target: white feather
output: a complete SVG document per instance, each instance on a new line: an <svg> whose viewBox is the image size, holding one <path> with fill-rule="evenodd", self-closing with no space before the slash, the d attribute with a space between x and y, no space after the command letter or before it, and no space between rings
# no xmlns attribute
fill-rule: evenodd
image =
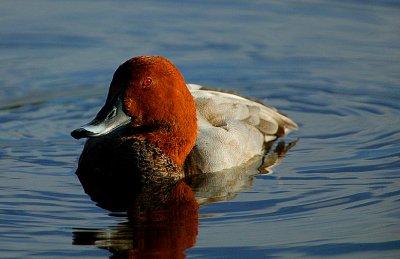
<svg viewBox="0 0 400 259"><path fill-rule="evenodd" d="M198 134L194 151L199 162L200 168L203 172L215 172L238 166L246 162L255 156L263 154L263 143L274 140L277 138L279 128L283 129L285 135L292 130L297 129L297 124L287 117L278 112L275 108L269 107L237 95L228 93L210 90L202 90L201 86L193 84L188 84L188 87L193 96L196 105L198 122Z"/></svg>

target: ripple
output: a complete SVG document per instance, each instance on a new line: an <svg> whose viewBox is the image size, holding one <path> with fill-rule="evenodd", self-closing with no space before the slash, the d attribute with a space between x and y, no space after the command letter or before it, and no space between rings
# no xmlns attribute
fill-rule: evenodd
<svg viewBox="0 0 400 259"><path fill-rule="evenodd" d="M74 172L83 143L71 139L68 132L92 118L104 101L109 81L115 68L131 55L154 53L167 56L177 64L188 81L235 90L262 100L286 113L300 125L300 130L292 133L285 139L301 139L272 174L243 177L239 186L225 186L224 192L201 189L209 199L200 209L196 246L184 252L190 257L285 257L324 257L397 258L400 250L399 235L400 121L398 3L384 0L372 2L349 1L301 3L252 1L212 5L207 1L200 4L179 3L180 7L150 2L132 5L127 2L118 4L81 2L79 11L75 5L65 2L63 6L47 1L22 6L11 1L2 3L0 31L0 72L0 191L0 243L2 255L10 258L109 257L111 252L93 247L92 242L81 246L71 245L77 231L101 235L101 247L107 247L107 235L116 234L115 242L125 242L124 235L129 232L124 215L114 216L99 208L84 193Z"/></svg>
<svg viewBox="0 0 400 259"><path fill-rule="evenodd" d="M83 37L80 35L49 34L43 33L31 33L27 32L25 33L8 33L6 34L2 33L0 39L0 45L4 48L11 48L9 47L18 48L63 48L61 49L69 48L73 48L92 47L96 44L98 44L99 39L96 39L87 37Z"/></svg>

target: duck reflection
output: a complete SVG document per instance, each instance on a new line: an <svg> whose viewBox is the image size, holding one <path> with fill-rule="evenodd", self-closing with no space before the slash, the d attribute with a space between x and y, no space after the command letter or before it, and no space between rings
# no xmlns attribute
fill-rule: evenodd
<svg viewBox="0 0 400 259"><path fill-rule="evenodd" d="M200 206L209 203L229 200L234 198L238 194L245 189L250 188L255 178L254 175L267 175L273 173L273 168L279 165L287 152L297 143L297 140L287 144L283 141L279 142L271 153L274 142L267 143L267 151L265 157L256 157L246 163L245 165L226 170L220 172L203 174L197 174L185 179L191 187L195 195L197 201Z"/></svg>
<svg viewBox="0 0 400 259"><path fill-rule="evenodd" d="M118 196L113 198L125 200L125 205L127 221L120 223L115 227L104 229L77 229L74 233L73 244L80 245L94 245L100 248L109 250L114 255L110 258L184 258L184 251L195 244L198 228L198 205L195 199L192 189L183 181L179 181L171 185L169 189L163 189L168 193L157 192L153 192L158 186L144 186L141 192L134 196L127 192L125 198L121 197L122 192L118 190ZM99 203L100 207L109 208L106 204ZM117 209L122 211L122 206ZM117 200L121 206L123 204ZM130 205L128 201L132 202Z"/></svg>
<svg viewBox="0 0 400 259"><path fill-rule="evenodd" d="M268 152L267 156L254 159L242 167L217 173L197 174L192 174L180 180L172 179L165 179L161 181L145 182L138 179L130 179L132 174L122 167L111 173L123 176L123 181L113 181L104 175L100 178L91 171L89 172L78 169L77 174L86 192L99 206L114 213L110 215L126 217L126 221L113 227L101 229L76 229L73 234L73 245L94 245L100 248L109 250L112 254L111 258L185 258L184 251L195 244L198 231L198 210L201 205L218 201L231 199L241 191L251 186L255 175L262 173L271 173L271 169L280 163L286 152L297 143L295 142L286 145L281 141L272 152Z"/></svg>

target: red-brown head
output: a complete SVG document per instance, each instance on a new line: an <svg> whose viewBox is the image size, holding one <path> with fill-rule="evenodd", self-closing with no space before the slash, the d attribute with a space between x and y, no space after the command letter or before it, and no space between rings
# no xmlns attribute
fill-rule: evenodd
<svg viewBox="0 0 400 259"><path fill-rule="evenodd" d="M182 165L187 155L195 144L197 129L196 109L193 98L186 85L183 77L174 64L161 56L140 56L128 60L117 69L112 80L107 98L106 103L92 122L71 133L75 138L100 136L107 134L120 127L138 127L143 126L151 130L143 132L138 136L145 138L156 145L178 165Z"/></svg>

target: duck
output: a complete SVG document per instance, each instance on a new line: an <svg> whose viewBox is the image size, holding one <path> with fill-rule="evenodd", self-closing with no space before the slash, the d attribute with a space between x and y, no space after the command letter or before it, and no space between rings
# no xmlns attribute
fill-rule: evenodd
<svg viewBox="0 0 400 259"><path fill-rule="evenodd" d="M265 144L285 136L290 132L298 129L298 125L291 119L274 108L252 99L241 96L231 92L211 89L195 84L187 84L177 67L169 60L161 56L138 56L128 60L118 67L112 79L105 103L92 121L72 131L71 136L77 139L87 138L78 163L77 173L82 182L91 177L104 176L105 182L114 177L107 177L126 168L124 173L133 175L143 182L149 181L162 184L166 181L175 181L189 174L200 173L218 172L241 166L256 156L263 156ZM92 182L92 187L97 182Z"/></svg>

